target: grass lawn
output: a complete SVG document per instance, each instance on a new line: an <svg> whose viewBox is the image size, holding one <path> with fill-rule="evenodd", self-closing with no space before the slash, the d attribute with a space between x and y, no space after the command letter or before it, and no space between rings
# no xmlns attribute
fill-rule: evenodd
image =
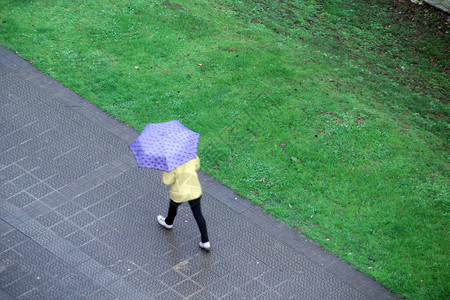
<svg viewBox="0 0 450 300"><path fill-rule="evenodd" d="M199 148L203 170L261 206L276 217L376 279L390 290L407 299L445 299L449 297L449 173L448 148L449 28L445 15L435 9L398 0L305 0L301 1L201 0L192 1L170 0L151 1L147 0L25 1L0 0L0 44L16 52L38 68L89 100L116 118L140 130L149 122L161 122L176 119L202 135Z"/></svg>

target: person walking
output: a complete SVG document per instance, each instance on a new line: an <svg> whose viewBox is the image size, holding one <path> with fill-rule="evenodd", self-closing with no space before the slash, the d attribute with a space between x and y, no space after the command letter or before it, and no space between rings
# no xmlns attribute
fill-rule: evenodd
<svg viewBox="0 0 450 300"><path fill-rule="evenodd" d="M166 229L172 229L174 220L177 214L178 206L186 201L189 204L201 234L201 240L199 244L200 248L206 251L210 251L210 242L208 236L206 223L201 210L202 187L199 181L197 172L200 167L200 160L198 156L197 157L177 167L170 172L162 171L162 179L165 185L170 185L170 193L169 191L170 200L167 218L160 215L157 216L157 220L160 225Z"/></svg>

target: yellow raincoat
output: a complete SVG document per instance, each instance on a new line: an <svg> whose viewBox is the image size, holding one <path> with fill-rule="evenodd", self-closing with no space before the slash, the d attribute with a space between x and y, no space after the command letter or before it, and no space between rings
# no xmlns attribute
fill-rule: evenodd
<svg viewBox="0 0 450 300"><path fill-rule="evenodd" d="M168 173L162 170L162 178L164 183L171 186L169 194L171 200L178 203L185 202L199 198L202 194L201 186L198 178L197 171L200 167L200 161L197 155L197 157L179 166L170 172Z"/></svg>

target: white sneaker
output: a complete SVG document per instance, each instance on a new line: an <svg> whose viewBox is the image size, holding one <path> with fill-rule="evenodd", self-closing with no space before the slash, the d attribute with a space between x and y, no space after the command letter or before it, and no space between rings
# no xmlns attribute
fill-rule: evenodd
<svg viewBox="0 0 450 300"><path fill-rule="evenodd" d="M200 248L204 249L202 250L210 251L210 242L202 243L201 241L199 244Z"/></svg>
<svg viewBox="0 0 450 300"><path fill-rule="evenodd" d="M157 219L158 223L162 226L167 229L172 229L173 225L170 225L166 224L165 219L163 216L159 215L158 214Z"/></svg>

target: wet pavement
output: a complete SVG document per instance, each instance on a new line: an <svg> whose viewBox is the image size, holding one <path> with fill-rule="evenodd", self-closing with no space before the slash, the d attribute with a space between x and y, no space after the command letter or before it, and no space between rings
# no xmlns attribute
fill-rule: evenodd
<svg viewBox="0 0 450 300"><path fill-rule="evenodd" d="M0 299L254 299L399 299L374 280L305 238L302 234L276 220L248 200L242 198L221 183L200 172L200 178L204 191L202 205L213 249L208 253L199 248L200 235L188 205L181 205L173 230L167 231L158 225L155 215L167 213L168 191L162 182L160 171L138 168L128 145L139 133L109 116L78 95L42 73L10 51L0 47Z"/></svg>

